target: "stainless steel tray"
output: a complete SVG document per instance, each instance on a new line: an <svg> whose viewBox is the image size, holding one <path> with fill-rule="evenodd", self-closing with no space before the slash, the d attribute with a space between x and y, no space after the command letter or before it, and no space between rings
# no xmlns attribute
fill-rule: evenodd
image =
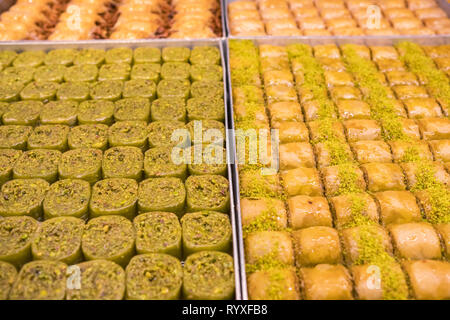
<svg viewBox="0 0 450 320"><path fill-rule="evenodd" d="M450 35L436 36L432 37L428 36L378 37L283 37L251 37L243 38L232 37L225 41L224 47L226 51L227 73L227 81L229 104L228 123L232 126L228 137L229 141L228 145L230 149L230 153L235 157L232 161L231 167L233 171L232 174L234 181L233 187L235 211L236 217L235 216L236 232L238 236L237 242L240 267L240 271L242 295L242 300L248 300L247 281L245 266L245 259L240 202L239 171L238 173L234 118L234 113L230 67L229 62L229 40L235 40L244 39L253 41L256 45L265 44L278 45L283 46L296 43L302 43L311 45L328 44L333 43L337 45L352 43L370 45L392 45L399 41L408 40L423 45L435 45L450 44Z"/></svg>
<svg viewBox="0 0 450 320"><path fill-rule="evenodd" d="M0 42L0 50L12 50L16 51L31 50L48 50L62 48L72 48L77 49L88 48L107 49L121 47L137 48L138 47L155 47L159 48L168 47L185 47L192 48L195 46L214 46L220 49L223 72L224 95L225 121L225 128L230 128L229 119L229 106L228 101L230 101L228 96L227 65L224 47L224 42L220 39L192 40L158 39L152 40L91 40L71 42L67 41L20 41ZM238 228L236 222L236 209L234 201L235 197L233 183L233 178L234 170L229 160L234 158L234 154L232 153L231 138L227 129L226 134L227 165L230 195L230 217L233 233L232 237L235 274L235 299L242 300L241 278L239 248L239 242Z"/></svg>
<svg viewBox="0 0 450 320"><path fill-rule="evenodd" d="M225 2L222 7L222 19L225 19L226 33L229 37L227 38L244 39L248 37L242 37L234 36L231 34L229 18L228 17L228 4L233 2L240 1L238 0L222 0ZM450 3L446 0L436 0L439 6L446 12L448 17L450 18ZM302 39L315 38L316 37L302 36L289 37L269 36L263 36L259 37L251 37L255 39L263 38L261 39L268 38L295 38ZM349 38L358 39L371 38L375 39L380 38L384 38L387 36L352 36ZM334 36L331 38L346 38L341 36ZM328 35L323 37L317 37L317 38L328 38ZM398 38L400 36L391 36ZM436 36L428 36L430 37L434 37ZM439 35L436 37L440 37Z"/></svg>

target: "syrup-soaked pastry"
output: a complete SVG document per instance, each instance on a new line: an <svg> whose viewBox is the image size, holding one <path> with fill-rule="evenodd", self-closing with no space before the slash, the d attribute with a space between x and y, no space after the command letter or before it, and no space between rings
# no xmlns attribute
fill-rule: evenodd
<svg viewBox="0 0 450 320"><path fill-rule="evenodd" d="M97 1L95 0L72 0L66 9L66 11L61 15L58 23L55 27L53 33L49 36L48 40L85 40L94 38L98 23L103 20L101 14L106 12L108 1L104 0Z"/></svg>
<svg viewBox="0 0 450 320"><path fill-rule="evenodd" d="M416 299L423 300L446 300L450 299L450 262L431 260L414 260L410 261L405 261L404 266L405 270L409 277L414 296Z"/></svg>
<svg viewBox="0 0 450 320"><path fill-rule="evenodd" d="M58 6L61 1L55 0L45 1L47 0L33 0L29 1L25 0L18 0L14 5L0 15L0 41L15 40L20 40L32 38L39 36L44 30L38 26L38 23L44 26L48 26L50 19L53 18L54 12L51 8Z"/></svg>
<svg viewBox="0 0 450 320"><path fill-rule="evenodd" d="M210 38L215 36L213 26L215 17L214 12L221 9L219 3L215 0L176 0L171 2L174 8L174 15L171 20L170 33L169 38Z"/></svg>
<svg viewBox="0 0 450 320"><path fill-rule="evenodd" d="M111 39L134 39L154 37L163 23L161 16L161 7L164 0L123 0L118 9L119 17L113 28L113 30L110 36Z"/></svg>
<svg viewBox="0 0 450 320"><path fill-rule="evenodd" d="M395 250L399 258L415 260L428 259L441 259L441 251L440 240L435 230L431 224L424 222L409 222L411 223L397 224L391 224L388 228L392 238Z"/></svg>

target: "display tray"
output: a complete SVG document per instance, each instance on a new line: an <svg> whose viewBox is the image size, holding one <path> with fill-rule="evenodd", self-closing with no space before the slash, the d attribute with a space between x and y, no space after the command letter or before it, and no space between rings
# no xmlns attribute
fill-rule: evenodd
<svg viewBox="0 0 450 320"><path fill-rule="evenodd" d="M250 40L258 49L260 45L283 46L298 44L305 44L310 46L332 44L339 46L347 44L354 44L370 46L391 46L403 41L408 41L426 46L433 46L446 45L450 44L450 36L438 36L428 37L424 36L380 37L299 37L249 37L235 38L231 36L226 42L227 70L229 99L229 120L232 130L229 138L232 152L236 157L233 162L236 164L233 167L234 188L236 216L236 222L238 238L239 254L241 269L240 268L241 274L242 300L249 300L248 285L248 275L245 270L249 266L246 255L246 250L244 244L244 240L243 221L241 213L241 192L242 190L240 186L240 168L238 164L235 117L235 104L233 100L233 89L231 72L234 71L230 65L230 42L233 41ZM281 274L275 273L275 277L286 280L288 284L293 284L292 279L290 274ZM257 283L268 279L261 276L261 278L255 277L253 280L253 287L264 291L264 285L258 287ZM257 246L255 241L252 249L255 255L265 251L262 247ZM278 244L284 241L282 235L277 239L271 239L276 242L267 242L267 246L276 243ZM261 81L261 87L264 88L264 81L260 70L258 70L260 79L255 82ZM266 265L269 269L274 266L273 261L268 260ZM412 267L404 265L408 272L414 272ZM313 268L311 268L312 271L309 276L312 280L315 277ZM246 195L249 198L259 198L259 196ZM448 261L444 254L440 259L444 261ZM241 79L249 79L254 80L252 77L242 77ZM253 209L257 210L258 204L254 204ZM264 261L260 265L263 271L264 269ZM286 250L285 252L292 250L285 247L282 248ZM264 103L267 112L267 99ZM291 295L289 299L296 299L296 297ZM324 296L320 297L320 296L315 299L324 299ZM249 93L248 97L255 99L255 96L252 97ZM246 94L241 93L240 98L241 98ZM263 92L265 100L268 97ZM255 227L258 232L259 230L257 224ZM448 116L442 115L443 117L448 119ZM284 201L286 207L288 206L286 201ZM304 206L305 211L308 210L306 206ZM291 230L291 226L289 226L287 230ZM321 270L326 274L327 270ZM419 295L418 299L424 299ZM415 267L420 268L418 263ZM306 134L307 138L308 136L308 128ZM447 266L447 271L443 271L444 273L449 271ZM445 251L445 244L442 245ZM243 112L241 108L238 112ZM321 283L325 286L325 281ZM285 286L283 290L288 290ZM447 171L450 169L447 165ZM332 223L331 227L336 225ZM270 64L266 64L266 66L270 66ZM305 141L309 141L308 137ZM251 208L250 204L247 208ZM399 254L397 250L395 254ZM252 269L255 265L251 265ZM266 295L263 299L267 299ZM278 230L276 229L269 229L270 230ZM300 94L297 96L301 98ZM272 228L274 226L269 224ZM246 218L249 219L250 215ZM263 241L261 237L260 241ZM343 300L346 297L342 297Z"/></svg>
<svg viewBox="0 0 450 320"><path fill-rule="evenodd" d="M223 113L227 115L228 99L226 80L226 62L223 47L223 42L217 39L195 40L158 40L136 40L130 41L108 40L93 40L73 42L67 41L60 42L42 41L24 41L4 42L0 44L0 51L7 50L19 52L26 51L34 51L39 50L46 51L54 49L84 49L89 48L106 50L116 48L129 48L133 49L147 47L157 48L174 47L185 47L191 49L196 46L211 46L219 49L221 61L223 85L224 105ZM218 250L230 252L234 259L234 272L235 288L233 298L241 300L241 285L238 246L238 237L234 211L235 210L232 180L233 171L229 161L227 161L226 168L219 173L228 177L228 186L230 199L229 204L229 210L226 206L216 209L223 212L227 212L230 219L232 234L231 236L232 248ZM225 130L226 136L225 146L226 150L225 154L227 158L234 157L230 154L231 150L228 134L228 130ZM97 138L101 138L101 130L105 131L104 127L108 120L105 118L104 122L97 122L98 129ZM88 186L77 186L80 197L86 192L85 188L89 188L88 183L84 182ZM79 178L91 183L90 179L98 180L98 172L92 176ZM80 212L76 214L81 218L85 218L87 208L80 208ZM98 142L97 150L101 150L106 142L99 139ZM229 127L227 116L226 115L223 119L225 129ZM188 292L184 295L193 298L203 298ZM69 136L69 143L82 143L83 141L75 140L71 141ZM91 214L98 211L91 206L90 210ZM213 259L213 257L203 256L202 259ZM138 148L128 147L133 148L134 152L139 152ZM143 171L142 176L139 180L146 178ZM188 250L199 251L194 247ZM53 216L43 215L47 219ZM117 263L120 265L122 260L119 259ZM37 216L43 216L38 211ZM84 149L75 149L71 151L83 150ZM194 259L189 263L196 263ZM123 216L127 216L126 211ZM110 138L110 147L112 147L111 142ZM135 261L136 264L142 263ZM70 170L69 166L66 170ZM166 298L170 298L169 294ZM221 181L224 179L220 177Z"/></svg>
<svg viewBox="0 0 450 320"><path fill-rule="evenodd" d="M227 35L226 19L224 14L226 13L225 6L225 0L217 0L220 5L220 23L215 23L216 28L220 27L220 33L216 37L206 38L203 37L199 39L193 38L189 38L189 40L196 41L196 40L213 39L225 38ZM12 6L16 3L16 0L0 0L0 14L8 10ZM143 40L150 41L166 38L167 34L166 36L158 36L154 38L148 39L143 38ZM77 12L73 9L69 14L74 14ZM183 38L173 40L178 41L183 40ZM28 41L34 41L32 40L25 40ZM115 15L115 16L117 20L117 15ZM188 38L185 39L188 40Z"/></svg>
<svg viewBox="0 0 450 320"><path fill-rule="evenodd" d="M324 7L331 18L342 19L354 16L353 21L357 22L355 25L343 24L343 20L337 21L336 25L341 31L341 33L331 34L331 30L328 35L332 35L336 37L340 37L345 35L350 36L349 32L355 27L360 25L360 21L364 21L362 20L357 21L360 17L362 18L366 14L366 10L361 11L362 9L355 5L355 9L360 11L358 12L353 12L347 11L347 14L343 15L338 14L340 7L329 7L331 8ZM294 9L305 16L304 17L300 16L295 19L296 20L298 30L300 30L299 22L306 18L305 24L309 24L314 25L319 22L313 20L317 17L320 17L319 7L315 9L310 7L306 4L306 8L301 7L305 4L299 3L299 7ZM225 18L225 23L227 30L227 34L231 39L238 38L253 37L255 38L264 37L263 34L256 36L249 35L237 36L231 30L230 14L228 8L228 4L239 1L240 0L226 0L222 12ZM311 27L305 26L313 31L311 34L298 35L296 34L286 34L286 37L295 37L302 38L304 37L327 36L326 34L314 34L314 30L319 32L332 29L325 23L326 19L323 19L320 23L322 26L316 29ZM447 18L450 18L450 3L445 0L435 0L437 6L447 14ZM277 17L272 17L270 14L265 22L260 15L259 17L263 27L266 22L272 20L277 20L286 26L288 26L292 17L285 17L285 19L280 19ZM381 8L381 20L385 19L387 22L387 26L379 29L391 28L396 32L395 24L388 22L384 10L387 8ZM404 6L403 5L399 7L399 3L395 3L393 7L387 9L392 9L392 11L403 10ZM408 17L414 17L414 14L411 16L411 11L409 14L403 13L398 17L401 19ZM355 34L351 36L357 39L365 37L369 35ZM382 33L374 32L370 37L376 38L383 35ZM432 26L434 33L438 33L442 27L438 28ZM285 34L277 34L269 37L274 37L279 38L285 36ZM247 28L242 28L243 32L247 32L250 27L255 27L250 24ZM290 16L293 16L294 10L290 9ZM428 17L420 18L420 20L425 21L425 19L430 19ZM409 34L404 32L401 36L406 36ZM425 9L420 10L428 10L428 6L424 6ZM448 30L448 22L445 26L446 30ZM267 30L262 30L262 32L267 34ZM239 18L245 20L244 15ZM275 30L275 25L270 27ZM306 12L301 12L303 8ZM314 1L305 1L310 2L314 3ZM272 7L268 7L269 11ZM252 21L253 17L248 21ZM398 34L395 36L399 37L400 35ZM293 27L292 22L290 27ZM309 10L315 11L313 13ZM289 0L285 1L289 3ZM274 9L278 11L278 8ZM311 21L307 20L311 18ZM422 22L422 28L424 25ZM347 9L351 8L345 7ZM255 2L259 1L254 0ZM414 34L417 35L421 34Z"/></svg>

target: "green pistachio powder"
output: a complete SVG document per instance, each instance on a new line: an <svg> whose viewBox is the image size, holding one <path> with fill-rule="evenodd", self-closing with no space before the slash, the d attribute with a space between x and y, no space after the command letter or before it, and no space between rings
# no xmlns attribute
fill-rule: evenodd
<svg viewBox="0 0 450 320"><path fill-rule="evenodd" d="M300 87L311 93L318 105L319 137L312 144L323 143L329 152L332 166L339 165L339 185L337 195L349 195L351 202L351 220L341 228L359 227L358 256L356 265L368 264L380 267L384 299L408 299L408 292L403 273L392 266L398 261L384 249L381 237L370 227L377 224L365 214L366 202L362 196L364 191L357 184L357 175L355 169L358 164L350 158L345 148L346 141L334 133L333 125L337 120L332 116L337 113L335 103L328 97L323 68L312 55L310 47L302 44L287 46L288 57L291 63L295 62L303 66L304 80ZM367 94L363 99L370 105L372 118L377 120L383 129L383 137L385 141L404 141L413 142L402 130L400 118L396 115L394 101L389 97L387 88L380 82L379 73L372 61L359 56L353 45L345 45L341 47L346 68L357 79L359 87L366 89ZM254 118L256 110L261 106L257 92L258 86L254 85L260 71L258 51L251 41L230 41L231 78L233 86L242 90L245 95L244 105L247 113L245 117L235 121L237 129L255 128ZM426 219L432 223L450 223L450 197L448 188L434 177L435 172L432 163L421 158L419 150L414 144L407 151L401 162L413 162L417 164L416 176L417 182L410 191L427 191L432 211ZM426 80L427 89L446 106L450 106L450 87L446 74L436 68L432 59L426 56L418 45L408 42L398 43L398 50L403 53L401 59L413 73ZM281 299L284 288L280 284L284 279L278 269L290 267L280 262L276 250L263 257L253 264L247 264L246 269L248 274L261 270L270 270L269 280L270 284L266 293L272 299ZM244 237L253 232L265 230L279 231L288 229L281 227L277 221L278 216L274 206L269 203L269 208L250 223L243 227ZM253 191L245 196L256 197L274 197L274 194L268 192L261 179L255 178L251 185ZM252 166L244 165L240 171L253 170ZM247 190L240 190L244 195Z"/></svg>

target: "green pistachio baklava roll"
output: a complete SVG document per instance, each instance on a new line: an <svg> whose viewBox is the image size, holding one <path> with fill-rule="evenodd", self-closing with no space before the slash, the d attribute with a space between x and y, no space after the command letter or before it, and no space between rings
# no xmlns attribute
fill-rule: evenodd
<svg viewBox="0 0 450 320"><path fill-rule="evenodd" d="M184 180L187 175L187 166L185 163L184 159L174 159L172 155L174 148L170 147L156 147L152 148L145 152L144 163L144 170L146 178L167 177L176 177ZM178 165L178 160L180 162Z"/></svg>
<svg viewBox="0 0 450 320"><path fill-rule="evenodd" d="M104 62L105 60L105 51L101 49L87 48L88 49L84 49L80 50L72 62L76 65L85 64L92 64L98 66Z"/></svg>
<svg viewBox="0 0 450 320"><path fill-rule="evenodd" d="M179 121L167 120L162 120L153 122L148 125L148 139L149 147L152 148L157 147L172 146L176 145L180 146L184 146L187 141L184 122Z"/></svg>
<svg viewBox="0 0 450 320"><path fill-rule="evenodd" d="M9 103L7 102L0 102L0 118L2 117L5 112L9 109Z"/></svg>
<svg viewBox="0 0 450 320"><path fill-rule="evenodd" d="M149 212L138 215L133 222L136 233L136 250L138 254L151 253L164 253L172 255L178 258L181 258L181 245L182 233L180 223L177 216L173 213L169 212Z"/></svg>
<svg viewBox="0 0 450 320"><path fill-rule="evenodd" d="M88 216L88 207L91 194L91 189L88 181L77 179L66 179L55 182L51 185L45 196L43 204L44 218L45 220L61 216L66 217L75 217L87 220Z"/></svg>
<svg viewBox="0 0 450 320"><path fill-rule="evenodd" d="M142 177L143 165L143 161L144 157L140 148L129 146L122 146L120 147L114 147L109 149L104 153L102 165L103 177L106 178L128 178L133 179L140 181Z"/></svg>
<svg viewBox="0 0 450 320"><path fill-rule="evenodd" d="M194 120L187 123L186 128L189 130L191 145L206 144L212 143L218 145L222 145L223 147L226 138L225 127L223 123L219 121L215 120Z"/></svg>
<svg viewBox="0 0 450 320"><path fill-rule="evenodd" d="M10 50L4 50L0 52L0 64L2 67L6 67L11 65L12 63L16 58L18 54L14 51Z"/></svg>
<svg viewBox="0 0 450 320"><path fill-rule="evenodd" d="M190 255L185 261L183 273L183 286L182 291L185 299L194 300L223 300L232 299L234 295L235 285L233 259L230 255L222 252L212 251L203 251Z"/></svg>
<svg viewBox="0 0 450 320"><path fill-rule="evenodd" d="M34 80L37 82L49 81L59 83L63 82L63 78L67 68L63 65L56 64L54 65L47 65L41 66L37 68L36 69L34 73Z"/></svg>
<svg viewBox="0 0 450 320"><path fill-rule="evenodd" d="M194 212L208 210L222 212L228 212L230 199L229 192L229 182L225 177L218 175L203 175L199 176L191 176L187 178L185 183L186 187L186 195L187 212Z"/></svg>
<svg viewBox="0 0 450 320"><path fill-rule="evenodd" d="M80 263L74 266L80 268L75 270L79 270L80 277L79 288L75 287L66 289L66 300L123 300L125 293L125 278L126 280L125 272L122 267L112 261L104 260L93 260Z"/></svg>
<svg viewBox="0 0 450 320"><path fill-rule="evenodd" d="M58 169L59 177L62 179L82 179L87 181L92 184L101 179L102 150L91 148L81 148L79 149L70 150L62 154Z"/></svg>
<svg viewBox="0 0 450 320"><path fill-rule="evenodd" d="M154 81L147 79L132 79L124 83L123 94L123 98L138 98L136 97L148 99L150 101L154 100L156 95L156 85Z"/></svg>
<svg viewBox="0 0 450 320"><path fill-rule="evenodd" d="M66 125L42 125L35 128L31 134L28 139L27 145L29 150L40 149L51 149L61 151L66 151L68 144L68 136L70 128Z"/></svg>
<svg viewBox="0 0 450 320"><path fill-rule="evenodd" d="M219 49L217 47L207 46L195 46L191 51L190 59L189 59L192 65L216 65L220 64L221 57Z"/></svg>
<svg viewBox="0 0 450 320"><path fill-rule="evenodd" d="M143 181L139 184L138 199L138 204L139 212L166 211L175 213L180 216L184 212L186 193L185 187L181 179L172 177L170 178L150 178Z"/></svg>
<svg viewBox="0 0 450 320"><path fill-rule="evenodd" d="M133 59L135 64L142 64L146 63L151 64L159 64L161 61L161 50L158 48L144 47L140 47L135 49L133 55Z"/></svg>
<svg viewBox="0 0 450 320"><path fill-rule="evenodd" d="M126 299L131 300L171 300L178 299L180 295L183 278L183 271L180 261L176 258L167 254L155 253L144 254L133 257L126 269L126 282L127 286L126 295Z"/></svg>
<svg viewBox="0 0 450 320"><path fill-rule="evenodd" d="M191 94L193 98L209 97L212 98L223 98L224 94L224 86L223 82L198 81L196 81L192 83L191 88Z"/></svg>
<svg viewBox="0 0 450 320"><path fill-rule="evenodd" d="M39 225L39 223L33 218L26 216L21 216L19 217L8 217L0 220L0 260L13 264L16 268L20 268L24 264L32 259L31 250L31 245Z"/></svg>
<svg viewBox="0 0 450 320"><path fill-rule="evenodd" d="M127 98L119 100L115 102L114 117L116 121L144 121L148 122L150 118L150 103L147 98L139 97L132 98Z"/></svg>
<svg viewBox="0 0 450 320"><path fill-rule="evenodd" d="M20 93L20 98L23 100L37 100L41 101L46 102L55 98L58 87L59 89L59 84L55 82L47 81L40 82L34 82L30 83L24 87Z"/></svg>
<svg viewBox="0 0 450 320"><path fill-rule="evenodd" d="M224 121L225 117L224 103L223 99L214 98L216 99L207 98L201 97L203 98L192 98L187 101L187 107L186 105L188 119L189 121L196 120L216 120L222 122Z"/></svg>
<svg viewBox="0 0 450 320"><path fill-rule="evenodd" d="M66 284L67 279L66 276L67 266L65 263L58 261L53 261L41 260L27 263L20 271L14 284L10 292L9 300L62 300L65 298Z"/></svg>
<svg viewBox="0 0 450 320"><path fill-rule="evenodd" d="M18 55L14 60L13 62L13 66L18 67L37 67L43 64L46 56L46 52L38 50L34 51L35 50L31 51L24 51L19 54Z"/></svg>
<svg viewBox="0 0 450 320"><path fill-rule="evenodd" d="M78 124L102 124L111 125L113 122L113 118L115 105L112 101L104 100L90 100L80 103L78 109Z"/></svg>
<svg viewBox="0 0 450 320"><path fill-rule="evenodd" d="M161 70L161 77L162 79L173 80L185 80L189 79L190 73L190 66L188 63L182 62L167 62L162 65Z"/></svg>
<svg viewBox="0 0 450 320"><path fill-rule="evenodd" d="M196 145L190 148L191 161L188 165L189 175L219 175L226 176L227 174L226 150L221 146L213 145Z"/></svg>
<svg viewBox="0 0 450 320"><path fill-rule="evenodd" d="M186 122L186 103L184 99L180 98L161 98L154 101L151 106L151 115L152 121L168 120Z"/></svg>
<svg viewBox="0 0 450 320"><path fill-rule="evenodd" d="M0 261L0 300L7 300L12 286L15 281L17 276L17 272L15 267L11 264L3 261Z"/></svg>
<svg viewBox="0 0 450 320"><path fill-rule="evenodd" d="M38 122L43 103L39 101L32 101L20 101L11 103L7 111L3 114L2 118L3 124L8 125L34 125Z"/></svg>
<svg viewBox="0 0 450 320"><path fill-rule="evenodd" d="M74 61L78 54L78 51L74 49L57 49L53 50L50 50L47 54L43 62L47 65L58 65L67 66L72 65Z"/></svg>
<svg viewBox="0 0 450 320"><path fill-rule="evenodd" d="M145 150L147 146L147 133L148 135L147 123L144 121L121 121L117 122L110 127L108 133L108 139L110 147L121 146L132 146L140 148L141 150Z"/></svg>
<svg viewBox="0 0 450 320"><path fill-rule="evenodd" d="M107 51L105 55L105 62L108 63L122 63L131 64L131 63L133 59L133 50L129 48L121 47L119 48L114 48Z"/></svg>
<svg viewBox="0 0 450 320"><path fill-rule="evenodd" d="M0 127L0 148L10 148L14 149L25 150L27 146L27 142L28 138L32 131L32 126L10 125L4 125Z"/></svg>
<svg viewBox="0 0 450 320"><path fill-rule="evenodd" d="M21 155L23 151L12 149L0 149L0 186L4 184L6 182L12 179L12 170L15 164Z"/></svg>
<svg viewBox="0 0 450 320"><path fill-rule="evenodd" d="M19 82L15 82L15 80L7 80L3 78L7 78L6 77L4 73L0 75L0 84L1 82L0 91L0 101L7 102L16 101L19 99L19 95L22 90L24 86L23 83Z"/></svg>
<svg viewBox="0 0 450 320"><path fill-rule="evenodd" d="M164 62L186 62L190 59L191 52L189 48L181 47L167 47L162 49L162 58Z"/></svg>
<svg viewBox="0 0 450 320"><path fill-rule="evenodd" d="M93 85L90 90L90 95L92 99L97 100L102 99L100 100L105 100L114 101L119 100L122 96L123 85L123 81L117 80L107 80L98 82Z"/></svg>
<svg viewBox="0 0 450 320"><path fill-rule="evenodd" d="M190 68L190 77L192 81L202 81L215 82L219 82L222 80L223 76L223 70L221 66L217 65L192 65Z"/></svg>
<svg viewBox="0 0 450 320"><path fill-rule="evenodd" d="M158 83L157 88L157 94L158 98L181 98L188 99L190 94L190 84L189 80L170 79L163 79Z"/></svg>
<svg viewBox="0 0 450 320"><path fill-rule="evenodd" d="M85 64L83 65L76 65L66 68L66 69L64 73L64 80L67 82L75 81L86 82L91 82L96 81L98 74L98 70L97 66L93 65Z"/></svg>
<svg viewBox="0 0 450 320"><path fill-rule="evenodd" d="M63 124L73 126L77 123L77 116L78 104L76 101L64 100L62 101L52 101L44 105L41 111L40 116L40 122L43 124Z"/></svg>
<svg viewBox="0 0 450 320"><path fill-rule="evenodd" d="M114 81L119 80L123 81L129 79L130 71L131 73L131 68L129 64L123 63L108 63L110 64L105 64L101 66L99 71L98 78L99 81Z"/></svg>
<svg viewBox="0 0 450 320"><path fill-rule="evenodd" d="M115 262L123 267L127 265L129 261L135 252L135 231L131 222L131 221L122 216L112 215L107 216L103 216L92 219L86 224L82 240L82 249L85 259L90 260L104 259Z"/></svg>
<svg viewBox="0 0 450 320"><path fill-rule="evenodd" d="M82 260L81 245L81 241L85 223L81 218L67 217L58 217L47 220L41 223L36 233L31 246L32 255L34 260L52 260L64 262L70 265L78 262Z"/></svg>
<svg viewBox="0 0 450 320"><path fill-rule="evenodd" d="M18 67L12 66L6 68L1 72L0 77L1 81L7 83L18 83L24 86L25 85L33 80L33 77L36 69L32 67Z"/></svg>
<svg viewBox="0 0 450 320"><path fill-rule="evenodd" d="M96 217L110 215L119 215L129 219L133 219L135 215L138 192L138 184L134 179L118 178L109 178L97 182L93 187L89 208L91 217Z"/></svg>
<svg viewBox="0 0 450 320"><path fill-rule="evenodd" d="M231 252L231 239L232 233L231 224L228 215L222 213L211 211L202 211L204 212L187 213L181 218L183 241L183 253L185 257L200 251L210 250L226 252Z"/></svg>
<svg viewBox="0 0 450 320"><path fill-rule="evenodd" d="M71 128L68 137L68 145L70 149L89 148L93 148L102 150L106 150L108 145L108 126L104 124L99 123L97 124L87 124L76 126Z"/></svg>
<svg viewBox="0 0 450 320"><path fill-rule="evenodd" d="M57 91L56 96L58 100L71 100L80 102L89 99L89 84L82 82L66 82L61 84Z"/></svg>
<svg viewBox="0 0 450 320"><path fill-rule="evenodd" d="M9 181L2 185L1 189L0 204L0 216L8 217L11 216L20 216L24 215L39 218L42 213L42 203L45 195L49 187L49 183L42 179L15 179Z"/></svg>
<svg viewBox="0 0 450 320"><path fill-rule="evenodd" d="M58 174L58 167L61 157L61 152L57 150L45 149L37 149L24 152L15 164L13 168L13 179L26 179L41 178L51 183L57 180Z"/></svg>
<svg viewBox="0 0 450 320"><path fill-rule="evenodd" d="M141 64L135 64L132 68L130 76L130 79L135 80L139 79L144 80L151 80L156 83L158 83L160 79L160 75L161 67L159 64L148 63L145 63Z"/></svg>

